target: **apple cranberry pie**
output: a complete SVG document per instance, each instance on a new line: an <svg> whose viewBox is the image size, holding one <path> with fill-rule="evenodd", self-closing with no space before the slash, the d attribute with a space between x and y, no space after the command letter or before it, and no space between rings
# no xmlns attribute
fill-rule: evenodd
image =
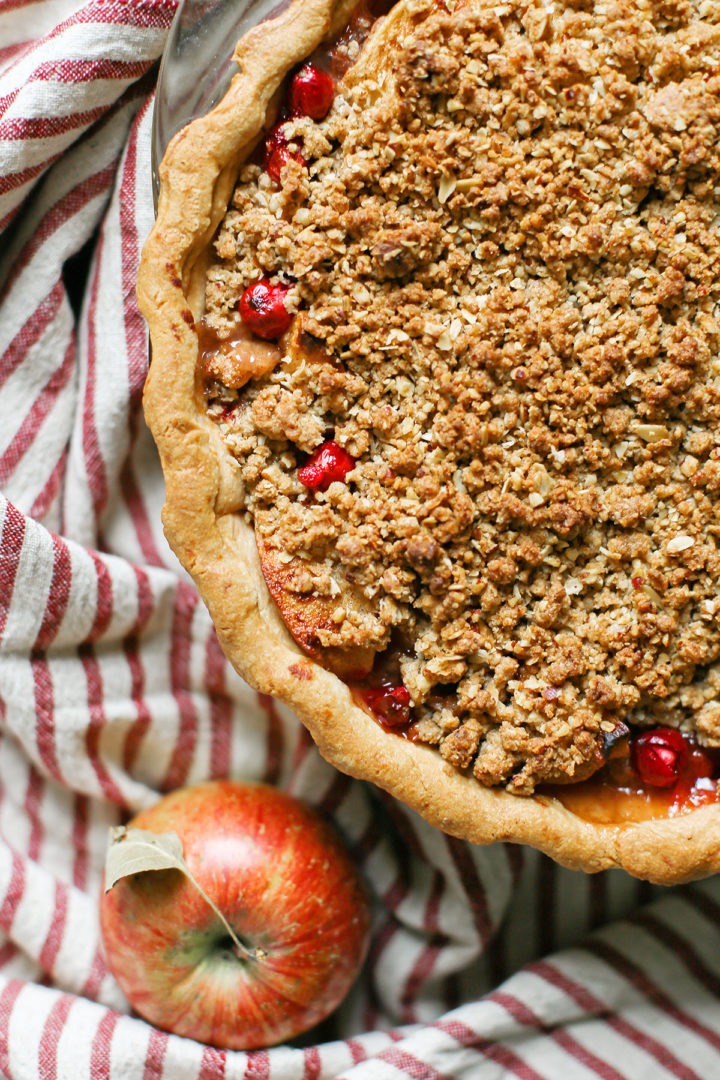
<svg viewBox="0 0 720 1080"><path fill-rule="evenodd" d="M240 71L223 103L175 137L165 158L158 220L144 253L138 292L154 343L145 407L162 455L168 488L167 534L204 595L230 659L251 682L291 703L335 765L387 788L442 828L480 843L500 838L532 843L568 864L595 870L612 864L663 882L706 873L720 866L720 592L720 278L720 10L706 0L558 0L550 5L530 0L400 0L393 7L297 0L285 15L250 32L236 47Z"/></svg>

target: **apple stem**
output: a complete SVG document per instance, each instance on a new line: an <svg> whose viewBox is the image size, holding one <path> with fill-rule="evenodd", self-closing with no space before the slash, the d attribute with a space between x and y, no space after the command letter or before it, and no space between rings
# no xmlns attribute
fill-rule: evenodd
<svg viewBox="0 0 720 1080"><path fill-rule="evenodd" d="M222 923L233 943L236 954L240 959L248 959L257 960L263 958L266 954L260 947L255 950L249 949L238 937L228 921L219 908L202 888L192 875L188 873L187 876L196 889L209 905Z"/></svg>

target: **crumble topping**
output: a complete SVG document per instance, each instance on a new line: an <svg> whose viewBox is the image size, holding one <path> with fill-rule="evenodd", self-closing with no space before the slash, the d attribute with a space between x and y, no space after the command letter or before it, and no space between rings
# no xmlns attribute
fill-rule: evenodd
<svg viewBox="0 0 720 1080"><path fill-rule="evenodd" d="M291 119L283 132L305 163L289 158L278 190L258 164L246 164L218 237L206 295L206 325L223 340L237 333L239 295L262 275L292 286L285 303L298 313L282 363L238 390L209 380L208 405L242 471L246 514L255 528L265 571L281 577L286 608L315 612L312 631L323 650L395 651L414 708L416 736L483 783L527 795L541 782L579 779L596 768L603 739L621 720L630 725L672 724L720 747L720 513L720 7L711 0L571 0L456 3L404 0L402 45L384 49L382 23L339 86L326 120ZM357 460L346 482L309 492L296 476L308 453L331 437Z"/></svg>

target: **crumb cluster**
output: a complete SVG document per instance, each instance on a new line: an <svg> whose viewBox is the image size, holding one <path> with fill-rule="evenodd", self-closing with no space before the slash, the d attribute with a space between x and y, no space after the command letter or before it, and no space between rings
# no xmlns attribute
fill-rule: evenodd
<svg viewBox="0 0 720 1080"><path fill-rule="evenodd" d="M380 24L341 83L325 121L290 120L284 131L306 162L289 161L278 191L258 164L246 164L220 232L207 286L207 323L221 338L233 335L241 290L262 276L293 284L286 303L301 314L282 363L238 391L209 382L209 406L241 468L246 509L275 573L282 573L286 607L315 597L320 649L396 651L414 709L416 735L483 783L527 795L540 782L579 779L596 766L603 735L617 723L678 725L707 745L720 746L720 272L720 6L712 0L574 0L447 3L404 0L399 35L388 48ZM331 437L357 459L347 483L310 493L296 477L308 453Z"/></svg>

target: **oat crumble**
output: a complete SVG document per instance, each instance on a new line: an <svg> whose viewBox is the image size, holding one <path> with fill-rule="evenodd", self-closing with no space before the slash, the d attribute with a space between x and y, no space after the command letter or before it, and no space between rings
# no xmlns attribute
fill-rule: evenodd
<svg viewBox="0 0 720 1080"><path fill-rule="evenodd" d="M603 736L618 719L632 725L672 724L720 747L720 513L720 10L711 0L628 0L441 4L409 0L413 26L399 50L374 54L372 40L340 84L327 119L288 121L284 133L300 147L306 163L288 162L278 191L258 164L246 164L219 234L206 292L206 324L221 338L233 337L242 289L264 275L293 284L287 303L299 314L284 361L240 390L229 389L210 368L207 403L241 469L246 513L291 602L318 598L317 640L321 649L381 652L401 641L400 673L413 701L417 735L482 783L529 795L538 783L580 778L596 767ZM330 436L357 459L348 481L311 494L296 478L306 455Z"/></svg>

